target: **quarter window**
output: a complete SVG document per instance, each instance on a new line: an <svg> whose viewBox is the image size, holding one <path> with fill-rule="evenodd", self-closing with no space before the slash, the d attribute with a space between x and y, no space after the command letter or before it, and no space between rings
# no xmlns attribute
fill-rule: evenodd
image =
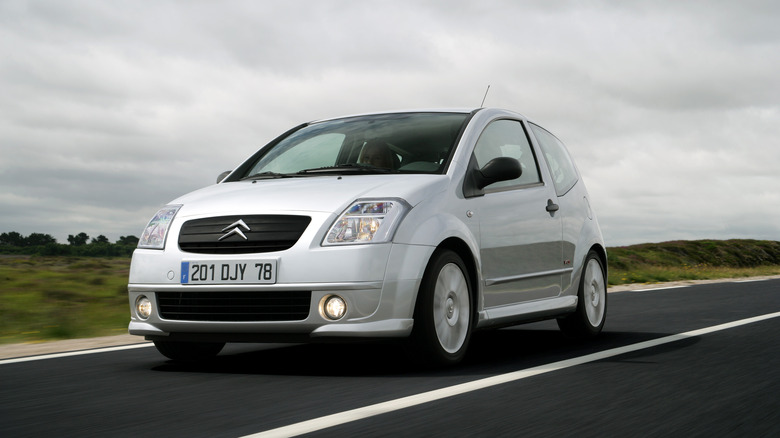
<svg viewBox="0 0 780 438"><path fill-rule="evenodd" d="M498 120L491 123L482 133L475 147L474 154L478 167L481 168L491 160L498 157L509 157L517 159L521 163L522 172L521 176L513 180L499 182L492 184L485 189L489 191L502 188L539 183L540 181L537 163L524 128L520 122L513 120Z"/></svg>
<svg viewBox="0 0 780 438"><path fill-rule="evenodd" d="M531 129L537 140L547 163L550 172L552 176L557 195L562 196L570 190L578 180L578 174L571 158L562 142L546 130L536 125L530 124Z"/></svg>

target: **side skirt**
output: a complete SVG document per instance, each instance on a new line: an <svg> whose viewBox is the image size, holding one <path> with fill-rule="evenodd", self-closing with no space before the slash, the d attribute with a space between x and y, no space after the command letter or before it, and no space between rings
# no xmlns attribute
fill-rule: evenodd
<svg viewBox="0 0 780 438"><path fill-rule="evenodd" d="M517 304L486 309L478 313L477 329L487 328L531 322L558 317L575 311L577 306L577 296L565 296Z"/></svg>

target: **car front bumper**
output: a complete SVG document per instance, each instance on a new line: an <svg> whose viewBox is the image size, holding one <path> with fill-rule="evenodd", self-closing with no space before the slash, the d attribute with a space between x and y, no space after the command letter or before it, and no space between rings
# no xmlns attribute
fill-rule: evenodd
<svg viewBox="0 0 780 438"><path fill-rule="evenodd" d="M408 336L412 331L414 305L425 265L434 248L429 246L394 244L385 244L319 248L307 251L295 251L272 254L263 254L261 258L278 257L279 265L276 284L267 285L226 284L222 285L184 285L179 283L182 259L193 260L193 255L177 251L136 250L133 257L128 288L131 311L130 334L144 336L151 339L209 340L227 342L301 342L343 338L387 338ZM183 293L193 296L204 292L216 297L222 294L236 296L244 292L281 295L302 291L311 292L308 313L303 319L284 321L237 321L172 319L161 316L159 295L165 293L169 296ZM333 294L343 298L347 305L346 316L336 321L329 320L323 313L322 304L325 298ZM135 304L139 296L146 296L152 303L152 314L145 320L138 315ZM215 260L221 257L209 255L197 255L204 260ZM253 260L251 256L241 256L248 261ZM224 259L236 260L236 255Z"/></svg>

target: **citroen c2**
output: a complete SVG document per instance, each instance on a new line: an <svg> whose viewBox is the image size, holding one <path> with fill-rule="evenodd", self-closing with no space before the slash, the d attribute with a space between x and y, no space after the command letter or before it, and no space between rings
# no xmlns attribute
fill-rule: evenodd
<svg viewBox="0 0 780 438"><path fill-rule="evenodd" d="M158 211L148 224L133 255L129 277L130 333L152 339L159 352L174 360L199 360L217 355L226 342L298 342L403 338L430 364L455 364L465 356L473 331L554 318L563 332L573 337L594 337L605 323L607 258L602 235L582 178L563 143L546 129L515 112L481 108L472 110L426 110L364 114L300 124L274 139L212 185L175 199Z"/></svg>

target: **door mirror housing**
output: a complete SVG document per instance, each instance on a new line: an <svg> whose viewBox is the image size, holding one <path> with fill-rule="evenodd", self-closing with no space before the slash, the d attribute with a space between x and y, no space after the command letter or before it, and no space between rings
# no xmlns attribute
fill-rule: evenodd
<svg viewBox="0 0 780 438"><path fill-rule="evenodd" d="M216 180L217 185L218 184L224 180L232 171L230 170L220 173Z"/></svg>
<svg viewBox="0 0 780 438"><path fill-rule="evenodd" d="M502 181L515 179L521 176L522 170L519 160L509 157L498 157L491 160L480 169L473 169L472 174L476 189L480 190L491 184Z"/></svg>

